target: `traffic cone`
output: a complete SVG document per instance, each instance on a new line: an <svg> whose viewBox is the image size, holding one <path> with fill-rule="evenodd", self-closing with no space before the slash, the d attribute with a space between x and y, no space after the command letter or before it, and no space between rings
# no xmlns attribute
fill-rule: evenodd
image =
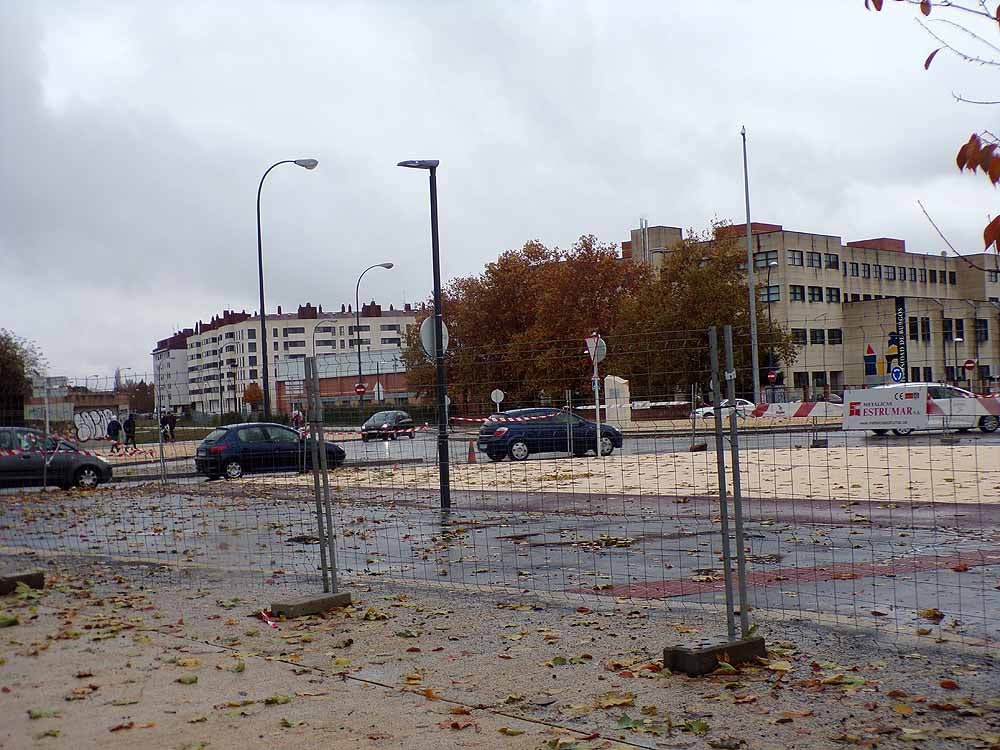
<svg viewBox="0 0 1000 750"><path fill-rule="evenodd" d="M468 457L468 463L473 464L477 463L477 459L476 455L475 444L473 440L469 440Z"/></svg>

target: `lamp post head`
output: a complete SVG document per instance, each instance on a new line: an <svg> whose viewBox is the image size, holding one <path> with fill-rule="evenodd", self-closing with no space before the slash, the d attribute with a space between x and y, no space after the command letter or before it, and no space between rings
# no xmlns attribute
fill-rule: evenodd
<svg viewBox="0 0 1000 750"><path fill-rule="evenodd" d="M381 267L385 269L389 269L393 268L394 264L391 262L388 262L384 263L378 264L379 267Z"/></svg>
<svg viewBox="0 0 1000 750"><path fill-rule="evenodd" d="M300 159L294 160L295 164L308 170L315 169L318 165L318 160L309 158L310 159Z"/></svg>
<svg viewBox="0 0 1000 750"><path fill-rule="evenodd" d="M407 160L397 163L397 166L401 167L419 169L426 169L431 170L436 169L439 165L439 160Z"/></svg>
<svg viewBox="0 0 1000 750"><path fill-rule="evenodd" d="M965 342L964 341L964 339L960 337L957 337L953 339L953 342L956 344Z"/></svg>
<svg viewBox="0 0 1000 750"><path fill-rule="evenodd" d="M777 261L772 261L768 263L768 267L770 268L777 267L779 265Z"/></svg>

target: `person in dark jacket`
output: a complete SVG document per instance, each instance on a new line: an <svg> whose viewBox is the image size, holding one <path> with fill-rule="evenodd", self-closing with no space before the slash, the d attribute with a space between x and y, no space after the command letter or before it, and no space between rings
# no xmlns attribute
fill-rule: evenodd
<svg viewBox="0 0 1000 750"><path fill-rule="evenodd" d="M124 442L125 448L128 448L130 444L132 447L137 449L136 440L136 425L134 415L130 413L127 417L123 425L123 427L125 438Z"/></svg>
<svg viewBox="0 0 1000 750"><path fill-rule="evenodd" d="M169 436L171 442L175 442L176 438L175 432L177 420L176 415L172 412L168 412L166 417L169 430Z"/></svg>
<svg viewBox="0 0 1000 750"><path fill-rule="evenodd" d="M117 452L119 448L119 441L123 427L116 416L112 416L111 420L108 422L106 430L107 437L112 441L112 452Z"/></svg>

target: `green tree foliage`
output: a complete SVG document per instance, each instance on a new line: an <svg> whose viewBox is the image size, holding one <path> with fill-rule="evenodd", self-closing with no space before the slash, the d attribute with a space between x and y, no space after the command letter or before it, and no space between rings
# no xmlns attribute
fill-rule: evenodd
<svg viewBox="0 0 1000 750"><path fill-rule="evenodd" d="M0 328L0 423L23 414L23 400L30 396L32 388L32 378L43 373L46 368L46 362L39 348L35 343L25 339L6 329Z"/></svg>
<svg viewBox="0 0 1000 750"><path fill-rule="evenodd" d="M153 384L142 381L125 382L118 391L127 395L128 399L129 407L132 412L145 413L151 413L155 410L154 388Z"/></svg>

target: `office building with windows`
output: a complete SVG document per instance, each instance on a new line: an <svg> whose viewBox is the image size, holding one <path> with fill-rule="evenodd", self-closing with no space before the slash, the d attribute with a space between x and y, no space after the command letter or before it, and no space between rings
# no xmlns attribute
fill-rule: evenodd
<svg viewBox="0 0 1000 750"><path fill-rule="evenodd" d="M822 390L840 391L846 386L888 382L892 376L885 366L890 334L896 331L896 313L905 309L906 380L954 381L980 391L992 388L1000 375L1000 258L995 252L961 255L907 251L904 240L887 237L845 242L839 236L786 230L779 224L751 223L751 244L756 285L766 315L790 330L799 349L793 362L771 362L780 382L807 395ZM641 224L623 244L623 259L658 266L682 237L681 228ZM744 243L746 224L725 227L720 235ZM767 364L766 341L760 339L761 364Z"/></svg>

